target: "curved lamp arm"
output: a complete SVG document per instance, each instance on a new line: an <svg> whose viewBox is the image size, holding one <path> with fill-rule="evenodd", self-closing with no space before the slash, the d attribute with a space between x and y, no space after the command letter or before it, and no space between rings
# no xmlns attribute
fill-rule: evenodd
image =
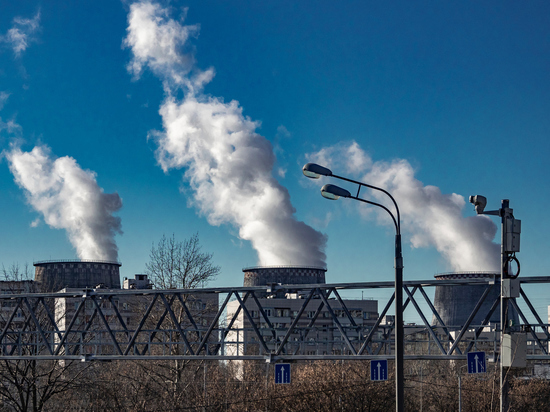
<svg viewBox="0 0 550 412"><path fill-rule="evenodd" d="M379 203L363 199L356 196L351 195L349 191L338 186L331 184L325 184L321 189L322 196L331 200L335 200L341 197L350 198L379 207L385 210L391 217L394 223L396 230L396 234L400 236L400 226L393 213L385 206Z"/></svg>
<svg viewBox="0 0 550 412"><path fill-rule="evenodd" d="M387 211L391 216L396 227L397 234L400 235L400 212L397 203L392 195L384 189L371 185L333 174L331 170L323 166L313 163L307 163L302 169L304 175L309 178L316 179L320 178L322 176L332 177L359 185L357 193L355 197L351 196L347 190L339 188L333 185L325 185L321 191L324 193L330 193L337 197L324 196L330 199L336 199L341 196L353 198L360 201L381 207ZM397 219L388 208L378 203L359 198L359 194L362 186L385 193L392 201L396 211ZM327 186L332 186L337 193L332 193L327 190L323 191ZM342 194L341 190L347 191L347 195Z"/></svg>
<svg viewBox="0 0 550 412"><path fill-rule="evenodd" d="M344 177L332 174L331 176L335 178L353 183L360 185L359 186L356 197L350 196L350 197L363 202L368 203L379 206L383 208L391 215L393 220L396 227L397 234L400 234L400 212L397 203L394 198L389 192L382 188L371 185ZM380 191L386 194L391 200L396 210L397 218L395 218L393 214L389 209L382 205L377 203L368 201L364 199L358 198L361 186Z"/></svg>
<svg viewBox="0 0 550 412"><path fill-rule="evenodd" d="M399 221L397 220L396 219L394 215L388 208L381 204L363 199L358 197L354 197L352 196L350 197L356 200L383 208L391 217L394 223L396 230L396 234L400 236L400 228ZM396 213L398 213L398 217L397 219L399 219L399 212Z"/></svg>

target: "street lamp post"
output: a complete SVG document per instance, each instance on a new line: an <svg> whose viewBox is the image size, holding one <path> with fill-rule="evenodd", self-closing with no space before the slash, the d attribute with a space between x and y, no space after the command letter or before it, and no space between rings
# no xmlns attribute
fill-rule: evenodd
<svg viewBox="0 0 550 412"><path fill-rule="evenodd" d="M501 217L501 272L500 311L500 327L501 331L500 348L500 360L499 364L500 374L500 412L508 412L510 407L508 377L510 366L504 366L504 352L507 350L513 351L513 348L506 348L504 342L506 336L510 337L513 332L508 320L508 316L509 300L511 296L507 286L506 280L518 278L520 269L519 262L515 255L520 249L520 243L521 221L513 217L513 210L509 206L509 199L502 200L500 210L484 211L488 200L483 196L477 195L475 196L470 196L469 200L474 206L477 214L493 215ZM509 268L509 263L514 260L517 265L517 271L515 275L510 273Z"/></svg>
<svg viewBox="0 0 550 412"><path fill-rule="evenodd" d="M392 195L384 189L333 174L331 170L322 166L312 163L308 163L303 168L303 174L310 178L318 178L321 176L327 176L353 183L358 185L357 194L354 196L347 190L331 184L324 185L321 190L323 197L334 200L340 197L350 198L382 208L391 216L396 229L395 244L395 329L395 362L396 384L396 412L404 412L404 370L403 366L404 356L404 336L403 313L403 263L400 228L400 214L398 206ZM382 192L390 198L395 208L396 214L394 215L385 205L359 198L361 187L365 187Z"/></svg>

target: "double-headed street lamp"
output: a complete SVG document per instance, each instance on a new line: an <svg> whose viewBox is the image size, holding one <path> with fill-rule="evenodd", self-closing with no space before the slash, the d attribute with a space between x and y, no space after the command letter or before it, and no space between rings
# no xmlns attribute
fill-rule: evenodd
<svg viewBox="0 0 550 412"><path fill-rule="evenodd" d="M383 208L391 217L395 226L396 231L395 242L395 303L396 307L395 314L395 361L396 383L396 412L404 412L404 371L403 367L404 351L403 301L403 264L400 227L400 216L399 209L395 200L391 194L384 189L336 175L334 175L330 169L313 163L308 163L303 168L303 174L308 177L316 179L322 176L327 176L332 177L359 185L355 197L347 190L335 185L329 184L324 185L321 190L323 197L333 200L340 198L338 197L351 198L366 203ZM371 189L380 191L386 194L392 201L396 211L396 216L388 208L381 204L363 199L359 197L360 191L363 186Z"/></svg>

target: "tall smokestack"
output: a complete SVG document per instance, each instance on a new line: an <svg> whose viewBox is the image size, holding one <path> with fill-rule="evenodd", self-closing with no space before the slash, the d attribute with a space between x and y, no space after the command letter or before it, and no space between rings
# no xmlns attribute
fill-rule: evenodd
<svg viewBox="0 0 550 412"><path fill-rule="evenodd" d="M157 144L156 159L165 172L171 169L186 169L184 177L193 191L193 198L189 201L213 226L228 223L239 228L239 238L251 241L261 265L282 265L287 264L325 266L325 235L296 220L288 192L272 175L275 158L271 144L256 132L259 123L244 116L237 100L226 103L222 99L205 95L201 90L214 76L214 69L203 71L196 69L194 56L181 50L189 48L188 39L198 33L198 26L185 26L169 17L168 10L153 2L138 2L131 5L125 45L132 50L133 58L127 69L138 77L145 66L163 81L166 97L160 109L164 129L150 134ZM181 100L173 96L182 90L185 97Z"/></svg>
<svg viewBox="0 0 550 412"><path fill-rule="evenodd" d="M68 156L55 158L47 146L36 146L29 152L24 152L17 146L13 146L5 154L15 181L25 192L28 203L43 216L45 223L54 228L66 230L69 240L75 248L80 259L110 261L118 261L118 251L114 238L117 233L121 233L121 219L112 215L122 207L122 200L117 193L107 194L97 185L95 172L81 169L76 160Z"/></svg>

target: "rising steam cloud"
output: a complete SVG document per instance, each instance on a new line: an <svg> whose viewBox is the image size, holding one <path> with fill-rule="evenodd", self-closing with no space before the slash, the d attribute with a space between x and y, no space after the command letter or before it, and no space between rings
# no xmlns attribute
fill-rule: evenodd
<svg viewBox="0 0 550 412"><path fill-rule="evenodd" d="M355 141L349 144L340 144L322 149L307 156L310 161L329 167L337 174L355 175L360 180L386 189L394 196L400 208L404 234L411 236L410 240L412 247L435 247L455 271L499 271L500 245L493 243L497 227L487 216L462 217L462 213L466 202L463 196L456 194L442 194L439 188L432 186L425 186L414 177L414 169L406 160L398 159L390 162L373 160ZM391 224L391 220L381 208L360 208L362 213L381 213L377 218L381 224ZM372 196L377 198L379 202L388 205L387 197L379 192L373 191Z"/></svg>
<svg viewBox="0 0 550 412"><path fill-rule="evenodd" d="M118 194L105 194L96 181L95 172L81 169L74 159L69 157L54 158L47 146L35 146L31 152L24 152L18 146L14 146L5 154L16 183L25 190L28 203L43 216L45 223L54 228L66 230L70 241L81 259L117 261L118 250L114 239L115 233L121 233L121 219L111 215L122 207L122 201Z"/></svg>
<svg viewBox="0 0 550 412"><path fill-rule="evenodd" d="M163 81L166 97L160 109L163 122L163 131L150 133L158 146L156 153L157 161L165 172L171 169L186 169L184 176L193 191L194 199L190 201L213 225L230 224L238 228L240 238L249 240L258 254L259 263L263 265L278 265L289 264L325 266L324 250L326 239L323 234L296 220L287 190L278 183L272 174L275 158L271 144L255 131L260 124L244 116L237 100L226 103L220 98L206 96L202 91L204 85L211 81L214 75L214 69L203 71L197 69L188 39L198 33L198 26L185 26L170 18L168 10L153 2L139 2L131 5L126 38L124 44L132 50L133 58L127 69L137 78L146 66ZM180 100L172 95L181 89L186 97Z"/></svg>
<svg viewBox="0 0 550 412"><path fill-rule="evenodd" d="M39 24L40 20L40 12L37 12L35 16L31 19L27 19L19 17L14 17L12 26L5 35L0 35L0 44L5 43L11 47L16 57L20 57L23 52L28 48L30 43L34 41L34 34L40 28Z"/></svg>

